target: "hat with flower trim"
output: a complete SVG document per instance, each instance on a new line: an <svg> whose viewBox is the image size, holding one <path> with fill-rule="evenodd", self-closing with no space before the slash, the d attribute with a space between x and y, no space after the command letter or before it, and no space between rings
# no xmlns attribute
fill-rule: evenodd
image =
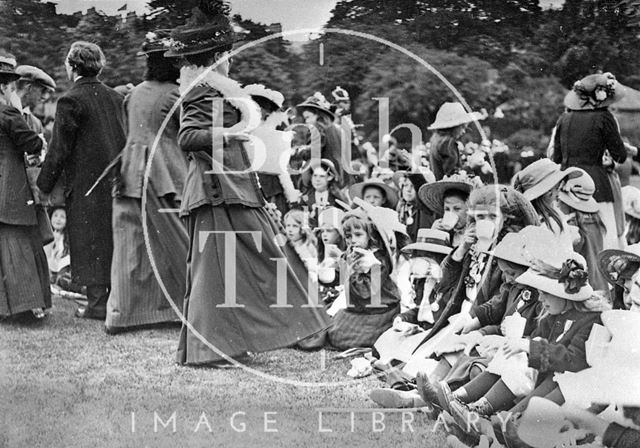
<svg viewBox="0 0 640 448"><path fill-rule="evenodd" d="M626 94L626 87L619 83L613 74L608 73L596 74L589 75L574 83L573 87L567 94L564 99L564 106L571 110L590 110L606 107L620 100Z"/></svg>

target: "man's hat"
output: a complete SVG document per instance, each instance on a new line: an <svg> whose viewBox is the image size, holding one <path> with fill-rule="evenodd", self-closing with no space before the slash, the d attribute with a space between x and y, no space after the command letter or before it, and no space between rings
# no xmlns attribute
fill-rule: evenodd
<svg viewBox="0 0 640 448"><path fill-rule="evenodd" d="M15 72L16 62L14 56L9 54L2 51L0 54L0 78L3 78L12 81L19 79L20 75Z"/></svg>
<svg viewBox="0 0 640 448"><path fill-rule="evenodd" d="M29 65L21 65L15 68L16 74L20 75L20 80L27 81L37 84L49 90L54 91L56 88L56 84L54 80L45 72L41 69L37 67Z"/></svg>

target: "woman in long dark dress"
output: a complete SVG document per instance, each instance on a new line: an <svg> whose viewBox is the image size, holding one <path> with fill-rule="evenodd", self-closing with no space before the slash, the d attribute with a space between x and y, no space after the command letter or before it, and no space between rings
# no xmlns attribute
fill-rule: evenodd
<svg viewBox="0 0 640 448"><path fill-rule="evenodd" d="M11 55L0 52L0 317L12 316L22 313L32 312L34 317L40 318L44 317L43 309L51 307L48 267L41 236L38 230L34 198L28 183L24 158L24 154L39 154L44 143L37 134L29 128L21 113L15 106L19 105L15 82L20 76L15 74L15 60Z"/></svg>
<svg viewBox="0 0 640 448"><path fill-rule="evenodd" d="M627 155L615 118L607 108L622 97L624 89L611 73L590 75L575 83L572 89L566 96L564 102L567 110L558 120L554 136L553 161L560 164L563 170L569 167L579 167L588 173L594 181L595 187L594 198L598 204L600 213L607 230L604 242L604 249L620 248L614 208L614 200L616 196L621 199L620 184L611 182L608 170L612 170L612 162L607 167L602 163L606 150L613 161L623 163ZM621 209L622 203L616 205Z"/></svg>
<svg viewBox="0 0 640 448"><path fill-rule="evenodd" d="M296 275L301 269L294 268L287 259L282 249L275 243L277 227L268 212L254 172L239 172L251 166L243 143L248 139L245 133L257 127L260 121L260 110L238 83L228 78L229 60L224 59L231 47L233 34L227 18L219 15L210 18L196 9L190 25L173 30L173 44L167 55L184 57L188 65L181 69L180 89L184 96L179 141L181 148L188 153L190 162L180 213L186 217L190 243L187 261L187 292L184 305L184 316L188 323L182 326L177 356L178 362L184 364L204 364L239 357L249 352L261 352L292 345L298 341L324 329L328 319L321 307L301 307L307 304L307 279ZM279 264L287 263L287 280L278 285ZM287 307L277 307L279 292L286 298ZM212 175L212 158L216 164L216 172ZM218 160L223 163L222 170L217 164ZM234 257L227 254L235 249Z"/></svg>
<svg viewBox="0 0 640 448"><path fill-rule="evenodd" d="M177 82L179 71L176 60L163 57L170 31L159 30L154 33L148 33L141 52L147 57L147 69L144 81L134 88L124 101L129 130L126 145L122 153L121 182L119 194L113 201L113 232L114 248L111 271L111 289L107 305L106 331L110 334L151 324L179 321L178 316L163 293L151 267L150 256L154 259L161 279L176 307L182 309L185 290L185 264L188 242L186 227L177 214L161 212L161 209L178 209L187 171L186 155L178 147L179 110L175 111L163 127L165 119L179 96ZM145 169L158 134L159 138L151 164L147 187L146 208L142 210L142 203ZM146 249L142 224L142 214L147 213L147 227L151 254Z"/></svg>

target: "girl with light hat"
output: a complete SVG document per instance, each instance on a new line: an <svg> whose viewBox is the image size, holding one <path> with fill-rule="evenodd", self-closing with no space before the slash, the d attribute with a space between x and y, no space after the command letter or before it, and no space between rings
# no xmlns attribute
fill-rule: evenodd
<svg viewBox="0 0 640 448"><path fill-rule="evenodd" d="M347 248L342 259L341 272L345 290L347 307L338 311L333 318L333 323L327 334L329 342L335 347L342 349L357 347L371 347L382 333L391 327L394 318L400 311L400 297L398 288L392 277L396 256L395 252L406 238L404 226L400 224L394 211L380 207L375 207L357 198L355 202L359 208L347 212L341 221Z"/></svg>
<svg viewBox="0 0 640 448"><path fill-rule="evenodd" d="M627 151L620 135L619 127L608 107L624 96L626 88L619 83L611 73L589 75L576 82L565 97L564 104L567 109L558 120L554 137L552 161L561 164L563 169L570 167L578 167L584 169L593 179L595 186L594 198L597 203L607 230L604 248L621 248L619 238L623 230L618 231L616 212L613 205L620 207L620 190L619 180L613 171L613 162L623 163L627 156Z"/></svg>
<svg viewBox="0 0 640 448"><path fill-rule="evenodd" d="M625 239L628 245L636 244L640 242L640 189L631 185L627 185L621 189L622 195L623 208L625 216Z"/></svg>
<svg viewBox="0 0 640 448"><path fill-rule="evenodd" d="M509 321L519 320L522 327L524 336L528 336L537 326L537 319L542 308L538 301L538 291L534 288L517 283L516 279L528 269L529 263L525 256L527 238L554 238L552 233L546 229L536 226L529 226L516 233L510 233L505 236L490 254L496 258L504 280L497 295L487 302L471 310L473 318L466 321L461 332L463 337L454 337L452 342L466 346L470 356L463 356L457 353L440 359L438 368L431 376L423 373L417 375L417 382L425 399L432 402L436 400L438 387L454 388L469 381L486 369L493 356L494 349L485 348L481 352L469 350L480 343L486 347L490 340L487 336L504 334ZM440 406L446 409L448 402L439 402ZM443 385L434 383L441 380L447 383Z"/></svg>
<svg viewBox="0 0 640 448"><path fill-rule="evenodd" d="M467 220L467 206L466 202L472 189L482 185L479 179L455 174L451 176L446 176L439 181L421 186L418 192L419 199L424 206L438 217L433 223L432 228L439 230L449 232L453 247L459 246L462 241Z"/></svg>
<svg viewBox="0 0 640 448"><path fill-rule="evenodd" d="M472 190L468 200L467 225L463 241L442 263L443 280L438 287L439 293L439 316L429 337L447 325L449 318L463 309L463 303L469 303L465 306L467 313L472 303L478 306L487 301L497 293L502 283L502 274L495 259L490 260L486 251L499 243L506 234L519 231L528 225L537 225L537 216L531 204L519 193L507 186L490 185Z"/></svg>
<svg viewBox="0 0 640 448"><path fill-rule="evenodd" d="M462 104L458 102L446 102L438 109L435 120L427 129L435 131L429 142L430 146L430 166L435 176L436 180L440 180L446 175L450 175L461 169L460 152L463 148L459 140L466 131L468 124L476 120L483 119L482 115L476 112L467 112Z"/></svg>
<svg viewBox="0 0 640 448"><path fill-rule="evenodd" d="M434 322L433 305L437 296L436 288L442 277L440 265L443 260L451 251L448 233L433 229L420 229L417 236L417 242L406 245L402 250L403 254L409 257L410 277L412 288L414 306L396 317L393 322L393 327L379 337L374 346L380 362L385 363L391 359L402 360L402 354L413 350L415 343L414 334L430 329ZM425 405L415 388L406 391L414 385L396 372L390 371L387 375L386 381L391 387L373 389L370 393L370 398L382 407L410 407Z"/></svg>
<svg viewBox="0 0 640 448"><path fill-rule="evenodd" d="M442 342L461 329L470 317L469 312L473 306L479 306L498 294L502 281L502 273L497 264L497 258L488 256L487 251L495 247L507 234L520 231L524 227L537 224L537 215L530 203L519 193L509 186L491 185L472 190L468 202L467 227L463 242L447 256L441 265L443 272L442 280L437 287L435 322L432 328L413 352L409 363L431 357L439 348Z"/></svg>
<svg viewBox="0 0 640 448"><path fill-rule="evenodd" d="M585 352L585 344L593 325L600 322L600 312L607 307L599 299L594 297L593 290L589 285L584 258L577 253L565 250L549 251L545 239L527 243L526 255L532 267L516 279L518 283L538 289L540 293L539 299L543 305L543 317L529 338L508 338L502 348L502 357L508 361L513 357L518 357L524 362L520 369L514 368L512 363L506 362L501 365L489 366L485 372L461 388L447 396L454 414L463 415L465 409L486 416L498 411L508 409L521 397L541 394L533 388L551 380L556 372L579 371L588 367ZM553 399L562 401L562 397L554 394Z"/></svg>
<svg viewBox="0 0 640 448"><path fill-rule="evenodd" d="M568 248L572 247L573 241L566 224L556 206L560 183L568 176L572 175L572 169L562 171L559 165L545 158L536 161L517 173L513 179L513 187L524 195L531 202L537 213L541 223L558 236L562 235Z"/></svg>
<svg viewBox="0 0 640 448"><path fill-rule="evenodd" d="M575 167L574 170L560 185L557 204L559 210L563 215L573 241L573 248L586 259L589 276L589 282L594 289L605 291L609 289L608 283L598 268L598 255L603 249L606 228L600 216L598 206L593 197L595 186L590 176L583 170ZM574 229L577 234L573 237Z"/></svg>

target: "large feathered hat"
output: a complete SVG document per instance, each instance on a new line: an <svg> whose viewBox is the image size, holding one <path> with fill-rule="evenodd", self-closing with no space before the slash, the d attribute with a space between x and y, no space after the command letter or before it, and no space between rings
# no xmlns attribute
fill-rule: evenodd
<svg viewBox="0 0 640 448"><path fill-rule="evenodd" d="M170 47L172 42L171 39L171 30L163 29L159 29L154 31L146 33L144 41L141 46L141 50L136 54L140 56L147 55L158 52L166 52Z"/></svg>
<svg viewBox="0 0 640 448"><path fill-rule="evenodd" d="M222 0L201 0L197 7L193 9L192 15L185 25L175 28L171 34L170 48L164 56L173 57L192 55L215 50L226 51L231 49L234 42L238 40L229 20L226 14L228 7Z"/></svg>

